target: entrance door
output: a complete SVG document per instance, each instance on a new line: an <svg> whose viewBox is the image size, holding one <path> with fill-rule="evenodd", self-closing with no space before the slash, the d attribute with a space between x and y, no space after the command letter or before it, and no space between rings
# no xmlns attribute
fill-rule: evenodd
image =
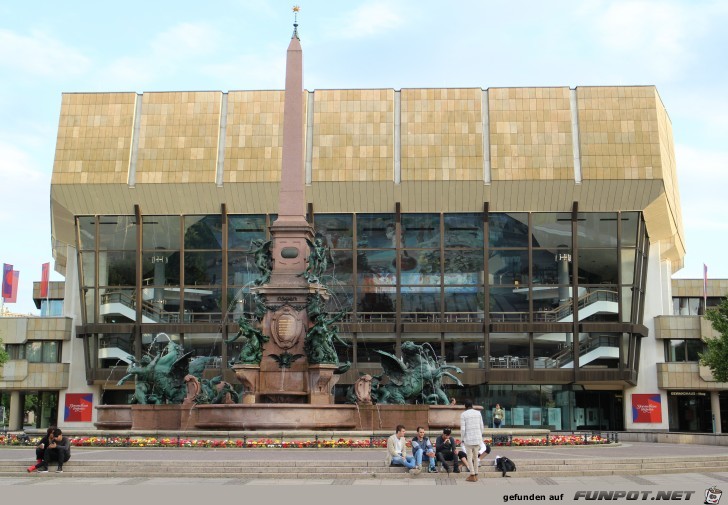
<svg viewBox="0 0 728 505"><path fill-rule="evenodd" d="M668 392L668 407L670 411L669 421L669 431L680 432L689 432L708 433L712 432L712 421L710 399L709 394L704 392L679 392Z"/></svg>

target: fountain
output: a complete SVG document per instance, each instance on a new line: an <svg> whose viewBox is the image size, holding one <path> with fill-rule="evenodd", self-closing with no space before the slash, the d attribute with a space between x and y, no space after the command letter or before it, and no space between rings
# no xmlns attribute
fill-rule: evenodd
<svg viewBox="0 0 728 505"><path fill-rule="evenodd" d="M305 214L304 174L302 52L295 22L294 31L287 53L283 135L283 148L278 217L271 226L271 241L254 241L253 250L260 276L251 289L255 303L255 316L251 321L242 316L239 322L240 330L228 343L242 337L245 343L232 368L244 389L241 403L231 401L231 389L203 387L191 377L183 402L176 404L142 401L123 410L120 406L99 406L97 427L111 429L157 430L162 429L229 430L313 429L363 430L390 429L401 422L437 428L455 424L461 409L445 405L428 405L424 403L448 403L447 398L432 378L450 375L445 370L424 356L422 348L402 347L413 355L402 360L383 352L383 364L390 380L387 384L381 383L382 376L366 376L358 381L354 404L334 405L333 389L341 374L350 368L350 363L340 364L333 343L345 344L338 336L336 322L345 317L345 309L331 316L325 309L330 293L321 280L330 256L322 238L316 235ZM411 384L412 394L403 395L394 383L401 378L392 371L397 368L422 382L416 387ZM429 370L430 384L425 384L424 366ZM204 399L214 397L216 401L200 401L200 392L206 392ZM143 369L135 372L138 381L147 373ZM421 405L403 404L420 398ZM151 388L141 385L136 389L143 393ZM173 395L181 394L178 386Z"/></svg>

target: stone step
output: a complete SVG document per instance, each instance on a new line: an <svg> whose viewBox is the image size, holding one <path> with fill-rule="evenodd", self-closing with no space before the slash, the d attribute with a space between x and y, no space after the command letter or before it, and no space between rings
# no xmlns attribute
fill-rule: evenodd
<svg viewBox="0 0 728 505"><path fill-rule="evenodd" d="M295 472L291 473L271 472L252 472L241 469L233 471L212 471L208 468L205 472L183 474L190 476L199 477L238 479L363 479L373 478L382 479L422 478L433 479L458 479L467 477L467 473L453 474L440 473L434 474L423 473L411 476L402 471L396 472L363 471L345 472ZM108 468L98 469L72 469L68 466L60 475L52 469L47 473L41 474L37 473L29 474L23 470L0 470L0 477L12 477L45 478L49 477L66 478L71 477L94 478L178 478L180 473L158 468L154 471L147 469L142 470L131 468L109 470ZM588 470L558 471L518 471L508 474L513 477L526 478L551 477L574 477L620 475L658 475L674 473L692 473L682 469L675 468L667 470L628 471ZM727 472L728 466L706 466L700 469L700 473ZM494 470L488 471L480 471L479 478L501 478L501 473Z"/></svg>
<svg viewBox="0 0 728 505"><path fill-rule="evenodd" d="M381 462L353 461L336 462L326 461L289 462L275 461L217 461L213 462L187 461L71 461L65 465L63 474L55 474L55 464L51 465L49 474L27 473L26 469L30 462L17 460L11 461L0 461L0 477L39 476L56 475L60 477L157 477L188 476L218 478L241 478L250 479L281 478L298 479L302 478L321 479L401 478L406 473L404 467L388 467ZM667 461L660 459L625 460L618 463L612 460L592 460L587 464L578 465L566 464L563 460L518 462L518 471L512 474L519 477L564 477L614 475L652 475L656 474L722 472L728 471L728 458L706 458L701 461ZM480 466L480 473L484 478L497 477L501 475L492 465ZM417 478L447 478L447 473L442 471L436 474L421 473ZM459 474L451 474L454 479Z"/></svg>

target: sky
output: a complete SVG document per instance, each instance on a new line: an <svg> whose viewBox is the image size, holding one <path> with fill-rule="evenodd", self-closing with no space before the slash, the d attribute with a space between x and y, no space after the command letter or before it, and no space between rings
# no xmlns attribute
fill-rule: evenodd
<svg viewBox="0 0 728 505"><path fill-rule="evenodd" d="M490 0L449 2L426 0L300 0L299 33L304 53L304 85L306 89L460 87L655 85L672 121L687 253L684 267L674 277L702 278L705 263L710 278L728 278L728 264L723 255L728 248L728 57L728 1L627 0L615 1L581 0ZM105 2L76 0L71 2L0 0L0 260L21 272L17 304L7 305L13 312L38 314L32 299L32 282L41 280L41 264L52 260L50 222L50 183L62 93L272 89L284 88L285 53L292 32L293 4L278 0L144 1ZM54 271L50 280L64 279Z"/></svg>

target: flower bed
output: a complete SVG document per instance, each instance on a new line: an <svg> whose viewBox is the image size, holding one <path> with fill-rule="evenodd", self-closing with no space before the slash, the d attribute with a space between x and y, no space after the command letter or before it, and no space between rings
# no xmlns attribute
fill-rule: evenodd
<svg viewBox="0 0 728 505"><path fill-rule="evenodd" d="M71 445L81 447L187 447L216 448L385 448L387 443L386 438L375 437L363 439L331 439L317 438L305 440L293 440L266 438L218 439L191 439L180 437L91 437L71 437ZM485 439L485 443L497 446L555 446L598 445L609 444L610 440L601 436L584 434L585 435L553 435L541 438L513 438L507 441L498 440L494 445L492 439ZM40 437L32 437L12 435L0 435L0 446L33 446L40 442ZM458 445L461 441L455 440Z"/></svg>

